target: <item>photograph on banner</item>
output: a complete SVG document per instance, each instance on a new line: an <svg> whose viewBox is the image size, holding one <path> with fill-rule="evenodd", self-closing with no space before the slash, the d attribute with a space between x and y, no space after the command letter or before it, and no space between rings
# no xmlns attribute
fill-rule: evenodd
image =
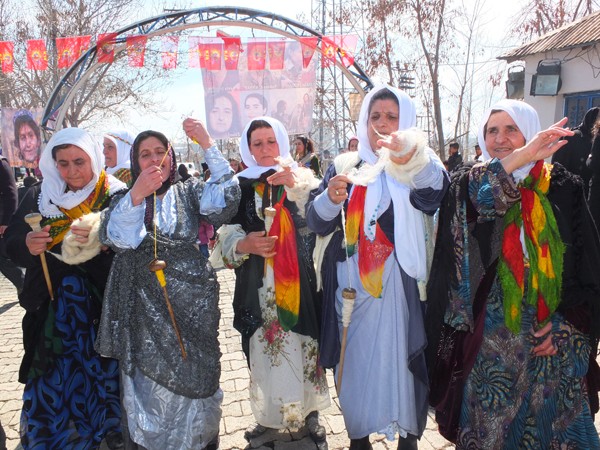
<svg viewBox="0 0 600 450"><path fill-rule="evenodd" d="M316 57L306 60L300 42L281 39L254 38L246 40L243 52L237 57L235 69L226 67L223 59L219 65L216 61L211 61L210 68L205 65L202 71L207 123L209 131L214 138L219 139L239 137L241 131L247 122L262 115L269 115L282 121L290 133L309 133L312 128L312 115L316 82Z"/></svg>
<svg viewBox="0 0 600 450"><path fill-rule="evenodd" d="M37 168L41 151L42 141L41 132L39 124L41 120L43 112L42 108L38 108L29 110L25 109L2 108L0 121L1 123L2 137L1 142L4 156L8 159L9 163L12 167L16 167Z"/></svg>

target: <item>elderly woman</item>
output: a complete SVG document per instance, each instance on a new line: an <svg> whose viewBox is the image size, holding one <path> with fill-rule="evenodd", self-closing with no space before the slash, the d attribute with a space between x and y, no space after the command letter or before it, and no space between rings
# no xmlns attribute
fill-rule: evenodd
<svg viewBox="0 0 600 450"><path fill-rule="evenodd" d="M239 211L229 226L219 231L219 243L213 254L222 258L229 267L235 268L236 282L234 297L234 327L242 334L242 346L250 365L250 399L253 412L258 424L247 431L245 436L249 440L265 432L267 428L300 428L305 421L311 437L322 450L327 447L324 427L318 424L318 411L329 406L329 395L324 371L318 364L318 345L320 306L311 254L314 238L307 230L303 215L304 206L310 190L319 184L309 169L297 168L290 158L288 135L281 122L268 116L252 120L246 127L240 141L242 159L247 168L238 174L242 195ZM276 212L270 232L266 225L265 211L268 207Z"/></svg>
<svg viewBox="0 0 600 450"><path fill-rule="evenodd" d="M106 172L126 183L130 188L132 184L130 156L131 146L136 136L126 130L114 130L106 133L103 140L103 153L105 158Z"/></svg>
<svg viewBox="0 0 600 450"><path fill-rule="evenodd" d="M201 122L187 118L183 125L187 135L202 146L213 177L206 183L193 176L183 182L178 181L174 150L164 135L155 131L144 131L135 138L131 153L133 185L128 193L118 198L102 218L101 240L117 251L107 286L96 347L100 353L119 359L122 378L124 416L130 439L144 449L217 449L223 393L219 387L220 367L220 352L218 338L219 313L218 302L219 287L213 269L195 244L200 220L204 220L216 226L230 219L237 210L240 191L227 160L223 157Z"/></svg>
<svg viewBox="0 0 600 450"><path fill-rule="evenodd" d="M541 132L536 110L522 101L502 100L485 114L478 134L484 162L458 169L440 213L439 231L429 286L428 333L432 391L430 397L442 434L456 444L457 448L509 449L524 448L556 448L599 449L600 443L592 419L588 394L597 407L596 351L600 325L600 282L597 275L600 259L598 238L586 207L581 180L558 164L550 165L543 161L568 142L559 138L574 134L562 128L566 118Z"/></svg>
<svg viewBox="0 0 600 450"><path fill-rule="evenodd" d="M25 384L21 422L21 441L23 448L98 448L105 437L114 445L120 440L120 411L117 361L101 357L93 348L101 308L102 296L114 253L101 247L98 238L100 211L107 208L113 196L127 188L123 183L103 171L101 148L89 133L79 128L68 128L57 132L47 144L41 156L40 167L44 177L43 182L30 188L26 193L5 235L8 255L19 265L26 268L25 281L19 300L26 311L23 321L25 354L19 372L19 381ZM32 231L24 220L25 214L38 211L42 216L41 231ZM52 289L51 295L45 280L39 255L45 253Z"/></svg>
<svg viewBox="0 0 600 450"><path fill-rule="evenodd" d="M423 325L424 289L428 271L427 244L431 239L431 215L436 211L449 183L441 162L432 150L426 147L424 134L413 128L416 122L415 106L408 95L391 87L381 86L374 89L366 96L361 109L358 126L359 151L340 154L329 168L307 209L307 220L310 228L324 237L333 233L323 259L322 268L324 297L322 362L327 367L336 367L340 354L341 318L351 312L343 304L343 288L355 288L356 298L348 330L342 384L338 387L340 403L353 450L370 449L369 433L382 432L392 441L396 433L400 435L399 448L414 448L425 427L427 410L427 380L423 350L426 344Z"/></svg>

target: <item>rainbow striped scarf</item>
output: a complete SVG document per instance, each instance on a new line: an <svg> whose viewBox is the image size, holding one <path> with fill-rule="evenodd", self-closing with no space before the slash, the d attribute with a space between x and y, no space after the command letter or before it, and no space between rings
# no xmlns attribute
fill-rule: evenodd
<svg viewBox="0 0 600 450"><path fill-rule="evenodd" d="M506 212L501 254L499 262L498 271L504 296L504 307L505 325L517 335L521 328L521 304L525 290L524 279L526 266L520 236L522 227L529 259L528 287L526 302L536 308L538 323L542 325L549 320L550 315L556 310L561 298L563 259L565 247L561 239L552 208L546 196L550 183L552 165L538 161L520 187L521 199Z"/></svg>
<svg viewBox="0 0 600 450"><path fill-rule="evenodd" d="M300 280L298 254L295 226L290 212L283 204L286 197L286 191L280 188L279 192L280 198L274 206L276 212L272 226L268 234L270 236L278 236L275 246L276 255L272 258L268 258L264 261L273 269L275 285L275 299L280 325L286 331L292 329L298 321L300 305ZM256 183L255 188L256 193L262 198L265 188L264 183Z"/></svg>
<svg viewBox="0 0 600 450"><path fill-rule="evenodd" d="M103 209L106 201L109 196L109 183L104 170L102 170L94 189L90 194L87 199L78 205L68 210L61 207L58 209L64 214L58 217L45 219L42 223L42 227L46 225L51 225L50 234L52 241L49 246L50 249L62 241L67 232L68 232L73 221L81 217L86 214Z"/></svg>
<svg viewBox="0 0 600 450"><path fill-rule="evenodd" d="M393 246L390 242L378 223L376 224L375 239L372 241L367 238L364 233L360 232L364 222L364 207L367 189L366 186L361 186L355 185L348 205L346 223L346 242L348 254L351 257L358 249L358 259L359 275L364 289L372 296L376 298L380 298L382 293L383 287L382 281L385 262L393 250Z"/></svg>

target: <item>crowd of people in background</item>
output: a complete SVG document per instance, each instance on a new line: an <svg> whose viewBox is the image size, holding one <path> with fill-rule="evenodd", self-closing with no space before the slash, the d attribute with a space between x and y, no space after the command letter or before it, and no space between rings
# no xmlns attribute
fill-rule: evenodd
<svg viewBox="0 0 600 450"><path fill-rule="evenodd" d="M25 178L19 190L7 159L0 159L0 270L15 286L25 314L23 324L24 355L18 377L24 385L21 431L22 448L99 448L103 440L110 449L218 449L223 393L220 388L219 291L215 270L224 266L236 272L233 325L240 335L250 374L249 399L255 422L243 435L252 444L269 429L305 429L319 450L329 448L319 413L332 404L324 370L332 369L351 450L372 450L370 435L377 432L398 443L398 450L417 449L431 406L441 434L460 448L549 448L600 449L593 418L599 407L600 369L596 362L600 332L600 241L596 225L600 220L600 108L592 108L575 129L565 128L566 118L542 130L536 111L522 101L501 100L482 116L472 157L455 140L448 143L448 158L443 162L417 127L415 103L401 90L382 85L374 87L362 103L356 133L336 155L317 147L309 136L288 133L306 112L289 110L283 99L271 106L262 95L246 94L242 108L246 123L242 130L237 103L227 91L209 98L206 124L190 117L182 122L184 133L203 148L202 172L178 161L169 138L155 129L136 134L124 129L104 132L101 143L83 128L67 128L56 132L44 147L30 115L22 111L13 118L18 157L40 171ZM224 157L216 142L241 133L238 152Z"/></svg>

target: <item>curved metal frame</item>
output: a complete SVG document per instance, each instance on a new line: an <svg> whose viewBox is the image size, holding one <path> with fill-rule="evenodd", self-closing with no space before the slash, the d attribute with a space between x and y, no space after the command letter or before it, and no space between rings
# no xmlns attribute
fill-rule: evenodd
<svg viewBox="0 0 600 450"><path fill-rule="evenodd" d="M319 37L316 51L321 51L321 45L324 36L319 32L305 25L280 15L247 8L227 7L208 7L168 13L143 20L116 31L115 53L125 50L125 35L134 29L136 34L151 37L202 26L236 26L263 30L299 41L301 37ZM100 65L96 59L97 46L93 45L70 67L54 89L45 108L41 125L45 133L61 129L68 106L80 85L90 77ZM356 62L348 68L341 64L336 57L335 64L349 80L355 89L363 96L373 87L369 78ZM52 118L55 128L48 128L48 122ZM340 49L336 49L339 55Z"/></svg>

